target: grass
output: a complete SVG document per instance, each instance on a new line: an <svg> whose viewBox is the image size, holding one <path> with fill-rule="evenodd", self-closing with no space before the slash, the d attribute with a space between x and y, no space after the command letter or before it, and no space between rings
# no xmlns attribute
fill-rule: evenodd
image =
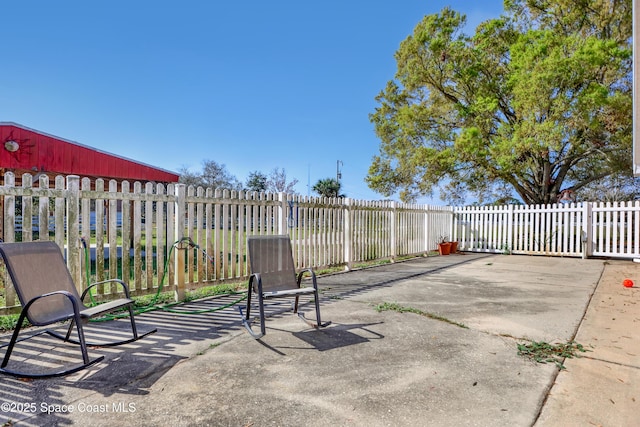
<svg viewBox="0 0 640 427"><path fill-rule="evenodd" d="M4 332L15 329L19 318L19 314L0 316L0 332ZM23 327L29 326L29 322L25 319L23 323Z"/></svg>
<svg viewBox="0 0 640 427"><path fill-rule="evenodd" d="M206 349L199 351L199 352L195 354L199 356L201 355L204 355L208 350L213 349L222 344L218 342L217 343L213 343L209 345Z"/></svg>
<svg viewBox="0 0 640 427"><path fill-rule="evenodd" d="M417 314L428 318L441 321L466 329L468 329L468 327L462 323L456 322L441 316L431 313L425 312L421 310L411 307L402 306L396 303L391 303L385 302L375 306L376 311L380 312L385 311L395 311L401 313L405 313L405 312Z"/></svg>
<svg viewBox="0 0 640 427"><path fill-rule="evenodd" d="M242 283L229 283L204 287L191 291L186 291L185 298L180 302L188 302L207 297L232 293L242 289L246 288L246 284ZM159 293L133 297L136 307L147 307L154 303L154 299L156 305L174 303L175 301L175 295L173 291L168 291Z"/></svg>
<svg viewBox="0 0 640 427"><path fill-rule="evenodd" d="M583 345L570 341L566 343L552 344L544 342L536 342L534 341L526 344L520 343L517 345L518 349L518 355L528 358L539 363L555 363L558 368L565 369L563 362L567 358L580 357L580 354L590 350L585 349Z"/></svg>

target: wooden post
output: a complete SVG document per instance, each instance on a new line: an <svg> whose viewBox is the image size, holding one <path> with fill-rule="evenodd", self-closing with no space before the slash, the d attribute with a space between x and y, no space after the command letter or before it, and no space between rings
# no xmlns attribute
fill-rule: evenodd
<svg viewBox="0 0 640 427"><path fill-rule="evenodd" d="M174 290L174 297L176 302L184 301L186 292L185 273L185 261L187 253L186 247L182 244L178 244L175 248L176 270L176 274L177 278L176 283Z"/></svg>
<svg viewBox="0 0 640 427"><path fill-rule="evenodd" d="M67 178L67 203L66 216L67 238L67 262L69 270L79 292L82 292L82 280L80 264L80 259L78 255L79 239L80 235L79 230L79 204L80 178L76 175L69 175Z"/></svg>
<svg viewBox="0 0 640 427"><path fill-rule="evenodd" d="M15 196L11 195L4 196L3 207L3 237L5 242L15 242ZM11 307L17 304L19 304L16 292L13 286L7 286L9 282L7 273L5 268L3 280L5 284L5 307ZM4 179L4 186L11 188L15 187L15 176L13 172L5 172Z"/></svg>
<svg viewBox="0 0 640 427"><path fill-rule="evenodd" d="M186 246L181 244L176 244L174 251L174 261L176 276L174 294L176 302L183 301L185 297L186 290L185 275L185 261L187 253ZM186 192L186 186L183 184L177 184L175 188L175 238L178 243L184 238L185 222Z"/></svg>

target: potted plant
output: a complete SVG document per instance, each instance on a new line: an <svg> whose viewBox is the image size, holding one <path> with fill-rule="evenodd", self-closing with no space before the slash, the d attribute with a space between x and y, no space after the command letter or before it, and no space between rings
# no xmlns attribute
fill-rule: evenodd
<svg viewBox="0 0 640 427"><path fill-rule="evenodd" d="M456 241L451 241L450 243L451 245L450 249L450 253L453 254L457 253L458 249L457 248L458 246L458 242Z"/></svg>
<svg viewBox="0 0 640 427"><path fill-rule="evenodd" d="M441 236L439 239L438 248L440 256L441 255L449 255L451 250L451 242L448 241L448 237L446 236Z"/></svg>

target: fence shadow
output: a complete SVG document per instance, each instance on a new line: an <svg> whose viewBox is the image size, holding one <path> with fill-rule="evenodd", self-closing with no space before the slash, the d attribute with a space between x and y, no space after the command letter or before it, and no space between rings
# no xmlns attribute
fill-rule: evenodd
<svg viewBox="0 0 640 427"><path fill-rule="evenodd" d="M1 424L18 422L25 426L69 425L71 421L65 417L65 408L82 401L83 397L97 394L107 398L115 394L144 395L149 393L149 388L178 363L207 350L214 341L244 331L239 312L232 302L237 302L238 295L227 295L208 298L174 306L171 311L150 311L136 316L137 323L142 330L157 328L158 332L133 343L115 347L90 347L90 356L104 355L104 361L68 377L31 380L3 376L0 385ZM338 300L362 294L409 279L430 274L487 256L474 254L467 256L435 257L408 261L342 274L319 277L323 305L332 304ZM319 331L291 332L301 344L283 348L306 348L319 352L385 338L368 328L374 324L337 324ZM43 366L73 358L80 360L80 353L77 347L64 344L43 335L37 339L20 342L15 348L12 358L19 362L26 360ZM290 316L291 302L275 300L265 307L267 317ZM86 328L87 339L94 341L105 337L96 325L89 324ZM107 326L124 334L128 320L109 321ZM310 297L300 301L302 310L311 303ZM0 340L7 343L10 337L7 333ZM6 350L0 349L0 359ZM123 402L111 402L117 406Z"/></svg>
<svg viewBox="0 0 640 427"><path fill-rule="evenodd" d="M70 406L82 401L82 397L96 393L107 398L113 394L144 395L153 384L180 361L190 358L209 348L211 342L243 329L236 309L224 306L237 299L237 296L222 296L185 304L177 308L182 314L160 310L139 314L136 319L141 331L157 326L158 332L133 343L115 347L90 347L89 352L92 357L104 355L103 361L79 372L65 377L28 380L3 375L0 384L0 424L20 422L24 426L48 426L67 425L71 422L64 417ZM14 349L9 366L17 362L25 369L43 370L63 363L81 361L79 348L43 334L31 339L19 342ZM103 326L108 326L111 334L125 333L128 319L110 321L105 325L86 325L85 330L86 340L97 341L105 338ZM36 333L37 328L26 328L25 333ZM6 335L1 338L2 342L8 342L10 337ZM226 307L218 311L204 312L218 307ZM0 359L4 356L6 348L1 348ZM109 405L119 405L123 402L110 402Z"/></svg>
<svg viewBox="0 0 640 427"><path fill-rule="evenodd" d="M399 282L435 273L450 268L471 262L478 259L492 256L492 254L470 254L466 255L458 255L413 259L401 262L363 269L358 271L352 271L347 274L343 273L317 278L323 298L322 304L326 304L332 301L351 297L381 288L388 287Z"/></svg>

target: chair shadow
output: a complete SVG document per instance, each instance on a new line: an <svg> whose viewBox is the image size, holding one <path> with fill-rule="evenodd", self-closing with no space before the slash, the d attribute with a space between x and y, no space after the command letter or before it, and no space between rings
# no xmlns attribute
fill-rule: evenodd
<svg viewBox="0 0 640 427"><path fill-rule="evenodd" d="M298 332L292 332L293 336L303 341L314 348L318 351L326 351L353 345L363 344L375 339L384 339L383 335L368 329L368 327L384 322L375 322L377 323L359 324L335 324L328 328L317 330L309 330ZM355 333L351 330L357 330L362 333Z"/></svg>
<svg viewBox="0 0 640 427"><path fill-rule="evenodd" d="M255 340L260 344L274 352L280 355L286 355L282 350L288 349L299 350L314 350L322 352L354 345L364 344L372 340L383 339L383 335L367 328L384 322L375 322L377 323L357 324L344 324L332 323L329 327L295 332L269 327L271 331L280 331L288 333L292 336L305 343L307 345L273 345L269 344L262 339ZM355 330L360 333L351 332Z"/></svg>

